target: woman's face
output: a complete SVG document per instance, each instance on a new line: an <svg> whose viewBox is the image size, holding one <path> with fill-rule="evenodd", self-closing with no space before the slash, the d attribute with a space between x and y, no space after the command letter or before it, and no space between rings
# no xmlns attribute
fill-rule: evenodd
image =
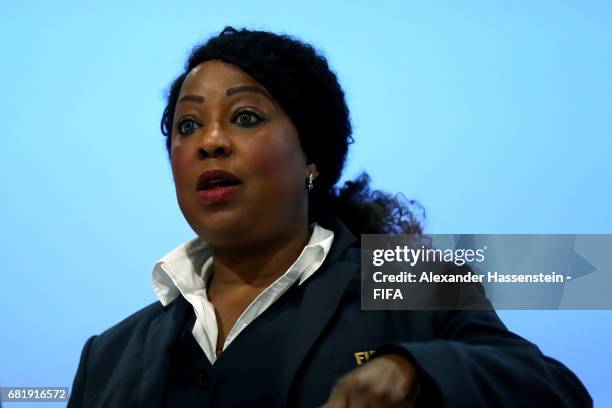
<svg viewBox="0 0 612 408"><path fill-rule="evenodd" d="M211 244L220 246L264 244L266 240L286 237L307 223L307 195L305 181L313 167L307 165L296 130L288 116L270 95L264 87L236 66L213 60L199 65L188 74L181 88L175 111L171 136L171 161L178 202L183 214L196 233Z"/></svg>

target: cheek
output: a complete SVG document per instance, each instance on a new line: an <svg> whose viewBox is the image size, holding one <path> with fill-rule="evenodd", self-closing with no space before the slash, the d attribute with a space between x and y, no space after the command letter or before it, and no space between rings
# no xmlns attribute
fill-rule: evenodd
<svg viewBox="0 0 612 408"><path fill-rule="evenodd" d="M180 195L181 190L187 187L188 181L188 164L187 149L184 148L184 146L176 146L172 148L170 156L171 160L171 165L173 177L175 185L177 191L177 195Z"/></svg>
<svg viewBox="0 0 612 408"><path fill-rule="evenodd" d="M305 160L298 141L293 139L292 135L282 135L279 141L272 137L261 138L259 143L253 148L248 156L251 164L249 167L254 171L254 176L260 177L260 182L266 183L267 187L280 193L289 190L295 191L300 189L305 167Z"/></svg>

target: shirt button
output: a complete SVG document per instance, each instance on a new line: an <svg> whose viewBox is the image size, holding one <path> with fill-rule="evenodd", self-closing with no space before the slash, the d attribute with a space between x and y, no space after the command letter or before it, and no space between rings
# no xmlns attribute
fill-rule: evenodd
<svg viewBox="0 0 612 408"><path fill-rule="evenodd" d="M214 373L212 369L199 373L197 381L199 386L202 388L205 388L210 385L210 384L214 378Z"/></svg>

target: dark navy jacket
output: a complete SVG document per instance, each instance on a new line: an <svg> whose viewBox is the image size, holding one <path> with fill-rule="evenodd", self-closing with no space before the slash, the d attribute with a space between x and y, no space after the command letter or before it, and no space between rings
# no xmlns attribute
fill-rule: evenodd
<svg viewBox="0 0 612 408"><path fill-rule="evenodd" d="M291 291L291 299L267 310L239 335L220 356L215 365L226 358L226 365L246 376L229 388L220 383L217 406L228 407L249 406L316 407L326 401L336 380L371 357L390 352L399 353L410 359L417 368L423 385L421 406L474 407L592 407L592 399L577 377L558 361L543 355L535 345L508 331L493 310L403 311L362 311L360 299L360 251L357 240L343 224L337 222L326 227L334 229L335 238L330 252L321 268L298 289ZM84 346L67 408L88 407L160 407L166 394L172 353L187 322L193 312L190 304L180 296L164 308L158 301L142 309L99 335L89 338ZM265 404L253 397L269 391ZM272 375L266 364L274 362ZM258 366L267 376L258 376ZM268 333L275 333L273 343Z"/></svg>

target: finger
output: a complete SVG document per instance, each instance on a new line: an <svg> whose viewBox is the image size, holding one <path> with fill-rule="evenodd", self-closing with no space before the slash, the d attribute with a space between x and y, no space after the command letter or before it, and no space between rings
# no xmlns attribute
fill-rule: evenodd
<svg viewBox="0 0 612 408"><path fill-rule="evenodd" d="M404 408L411 405L410 397L412 393L412 384L402 377L402 372L395 368L394 362L389 362L381 359L372 361L357 369L347 376L347 388L349 395L349 406L359 408L365 407L388 408L400 407Z"/></svg>
<svg viewBox="0 0 612 408"><path fill-rule="evenodd" d="M370 396L360 391L357 387L353 387L349 394L349 399L348 408L367 408L374 407L376 402L372 400ZM385 407L380 407L383 408Z"/></svg>
<svg viewBox="0 0 612 408"><path fill-rule="evenodd" d="M419 398L421 391L421 386L420 382L417 381L415 385L411 390L411 392L409 396L408 401L407 408L412 408L416 407L418 398Z"/></svg>
<svg viewBox="0 0 612 408"><path fill-rule="evenodd" d="M345 381L341 379L336 384L332 390L331 394L328 400L324 405L325 408L349 408L349 403L347 389Z"/></svg>
<svg viewBox="0 0 612 408"><path fill-rule="evenodd" d="M349 405L350 408L391 408L389 397L386 392L387 390L385 386L379 382L377 377L371 376L367 370L362 370L362 371L351 376L346 388L348 393Z"/></svg>

